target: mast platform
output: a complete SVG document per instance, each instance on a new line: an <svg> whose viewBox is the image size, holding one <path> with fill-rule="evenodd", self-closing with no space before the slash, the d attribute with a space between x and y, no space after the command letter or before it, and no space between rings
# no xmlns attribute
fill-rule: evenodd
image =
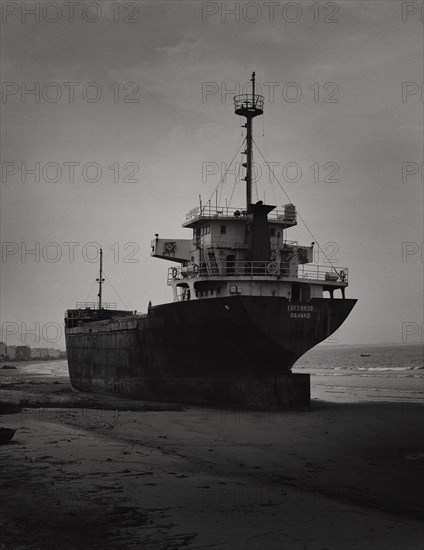
<svg viewBox="0 0 424 550"><path fill-rule="evenodd" d="M234 97L234 102L235 114L246 117L254 118L255 117L263 114L264 96L260 95L242 94Z"/></svg>

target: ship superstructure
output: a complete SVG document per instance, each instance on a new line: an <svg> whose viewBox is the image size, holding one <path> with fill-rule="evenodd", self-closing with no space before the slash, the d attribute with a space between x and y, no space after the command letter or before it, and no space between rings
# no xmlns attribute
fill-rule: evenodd
<svg viewBox="0 0 424 550"><path fill-rule="evenodd" d="M294 205L288 203L279 211L275 206L252 202L252 167L253 163L252 144L253 119L263 113L264 97L255 93L255 72L252 76L252 93L234 96L235 113L246 118L245 160L246 204L240 208L211 206L210 201L189 211L182 226L192 230L192 239L162 239L157 235L151 244L151 256L174 262L178 265L168 268L168 284L173 289L174 301L185 301L239 295L284 297L291 301L309 302L310 298L322 298L325 290L333 297L336 289L340 290L343 297L348 283L348 269L325 266L309 265L313 260L313 245L306 246L285 238L288 229L297 225L297 213Z"/></svg>

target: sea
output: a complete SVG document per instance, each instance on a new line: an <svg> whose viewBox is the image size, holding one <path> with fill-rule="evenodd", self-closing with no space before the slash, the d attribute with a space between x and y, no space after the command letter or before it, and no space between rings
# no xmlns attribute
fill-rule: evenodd
<svg viewBox="0 0 424 550"><path fill-rule="evenodd" d="M296 363L292 373L308 373L311 377L311 399L340 402L375 401L399 401L423 404L424 386L424 346L420 344L363 345L320 344L302 356ZM68 378L67 360L56 360L43 362L9 362L8 364L16 367L16 371L0 370L0 382L6 384L14 381L15 377L31 380L37 379Z"/></svg>
<svg viewBox="0 0 424 550"><path fill-rule="evenodd" d="M401 373L420 376L424 374L419 372L424 370L424 345L420 344L382 345L348 345L328 344L315 347L300 358L295 365L297 369L309 369L330 371L333 375L339 373L347 374L354 373L372 374L374 372L382 374L392 374Z"/></svg>
<svg viewBox="0 0 424 550"><path fill-rule="evenodd" d="M424 348L423 344L371 345L353 345L321 344L308 352L297 361L293 369L294 373L309 373L311 377L311 397L327 401L344 402L373 401L392 401L423 404L424 386Z"/></svg>

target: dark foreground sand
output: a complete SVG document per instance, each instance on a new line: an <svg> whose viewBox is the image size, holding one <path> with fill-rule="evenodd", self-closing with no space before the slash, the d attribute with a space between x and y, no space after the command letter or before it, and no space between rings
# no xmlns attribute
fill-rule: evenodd
<svg viewBox="0 0 424 550"><path fill-rule="evenodd" d="M312 412L248 411L135 402L72 392L65 378L58 375L44 376L2 371L2 426L18 428L12 443L1 446L1 550L46 550L107 549L140 550L161 549L332 550L353 549L416 550L423 546L422 502L423 482L423 406L413 400L352 402L348 387L344 387L347 402L340 398L340 380L334 380L339 402L314 399ZM326 376L325 385L331 389L330 379Z"/></svg>

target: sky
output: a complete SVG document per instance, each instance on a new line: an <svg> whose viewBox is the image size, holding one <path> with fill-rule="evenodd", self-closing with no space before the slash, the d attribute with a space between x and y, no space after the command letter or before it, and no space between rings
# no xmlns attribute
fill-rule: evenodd
<svg viewBox="0 0 424 550"><path fill-rule="evenodd" d="M254 160L258 168L254 197L279 206L292 201L305 222L290 230L286 237L307 244L316 240L337 267L349 267L348 297L359 299L355 309L330 341L335 344L423 342L423 114L424 98L422 5L414 2L383 1L211 2L175 0L120 2L94 2L26 2L2 2L1 74L2 78L1 181L1 300L2 342L64 348L63 315L79 301L96 300L97 245L103 246L106 277L103 300L117 303L117 307L145 312L150 299L154 305L173 300L166 282L168 263L150 257L150 242L156 232L163 238L190 238L192 231L181 227L189 210L212 197L221 177L221 165L228 166L242 140L241 120L233 113L233 95L245 91L254 70L259 90L265 97L264 116L254 120L254 141L271 164L283 190L255 148ZM233 195L232 206L244 206L244 187L230 172L220 195L223 205ZM328 258L317 249L316 262L325 266Z"/></svg>

